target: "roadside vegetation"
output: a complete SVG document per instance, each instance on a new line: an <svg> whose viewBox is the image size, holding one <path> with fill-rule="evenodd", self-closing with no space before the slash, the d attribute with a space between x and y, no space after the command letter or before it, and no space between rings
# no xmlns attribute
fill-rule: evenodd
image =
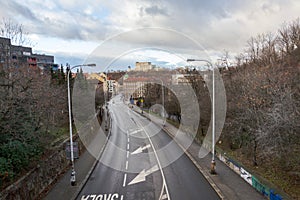
<svg viewBox="0 0 300 200"><path fill-rule="evenodd" d="M228 108L225 126L221 138L223 142L221 147L229 151L241 162L254 170L261 176L266 178L295 198L300 197L300 192L299 188L300 182L300 140L299 136L300 132L300 49L300 27L299 19L284 25L275 33L261 34L248 40L246 51L237 57L237 66L231 70L222 72L225 83L227 97L228 101L227 108Z"/></svg>
<svg viewBox="0 0 300 200"><path fill-rule="evenodd" d="M236 66L220 66L220 71L226 88L227 104L227 116L221 137L217 145L240 162L276 185L295 198L300 197L300 134L300 23L298 19L281 27L277 32L261 34L255 37L250 38L246 45L246 50L236 57ZM23 66L15 66L11 63L0 63L0 188L3 188L26 172L51 150L52 145L64 138L68 137L68 117L66 73L61 65L61 70L41 73L39 69L30 68ZM208 89L203 79L196 70L185 68L177 73L189 74L189 80L197 96L201 112L198 132L196 137L200 142L205 137L211 118L211 102ZM164 92L158 80L157 84L147 84L144 108L149 108L156 104L162 104L164 93L165 110L173 124L179 123L181 119L181 109L178 101L173 93L165 87ZM101 84L97 89L96 96L97 107L102 106L104 101L104 92ZM19 35L13 35L13 40L19 41L20 46L26 41L18 40ZM156 77L157 73L148 74L150 79ZM82 70L78 73L84 81ZM161 78L165 79L164 73L160 73ZM137 72L136 76L140 76Z"/></svg>
<svg viewBox="0 0 300 200"><path fill-rule="evenodd" d="M29 68L22 66L17 67L11 65L9 69L1 65L0 67L1 71L0 76L0 103L1 107L0 116L0 186L3 187L30 168L34 166L41 157L46 155L51 148L52 143L66 137L67 127L67 92L66 83L64 79L64 73L59 71L55 72L41 74L41 70L35 69L26 70Z"/></svg>
<svg viewBox="0 0 300 200"><path fill-rule="evenodd" d="M294 198L300 197L300 159L299 155L300 151L300 49L300 23L299 19L283 25L277 32L263 34L250 38L246 45L245 51L236 57L236 66L218 66L223 79L226 90L227 102L227 111L226 120L218 146L241 163L251 169L257 174L273 183ZM188 78L197 96L201 113L197 139L201 142L205 136L211 119L211 102L207 87L203 79L196 70L187 68L179 73L192 74ZM148 107L156 103L161 103L161 86L152 85L147 88L145 103ZM174 95L172 96L165 88L166 110L170 117L180 115L180 107ZM224 56L228 59L228 51ZM172 120L179 122L177 117Z"/></svg>

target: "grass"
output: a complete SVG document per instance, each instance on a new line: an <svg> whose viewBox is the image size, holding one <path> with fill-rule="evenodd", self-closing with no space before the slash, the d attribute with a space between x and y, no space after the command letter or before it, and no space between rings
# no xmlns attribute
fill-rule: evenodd
<svg viewBox="0 0 300 200"><path fill-rule="evenodd" d="M266 186L273 189L277 192L285 199L289 199L293 198L296 199L300 197L300 192L299 185L293 183L292 179L289 177L285 171L279 169L278 163L274 162L273 161L272 165L267 165L264 163L258 166L254 166L250 160L249 162L249 156L248 156L244 154L239 150L232 150L224 148L224 147L224 143L222 146L223 148L217 147L219 149L223 150L228 156L237 161L248 170L252 174L256 177Z"/></svg>
<svg viewBox="0 0 300 200"><path fill-rule="evenodd" d="M50 148L57 145L59 143L63 140L67 138L68 136L69 138L69 128L67 126L63 127L54 129L52 129L49 133L52 137L53 138L51 142L50 143L49 149ZM75 134L75 131L74 132Z"/></svg>

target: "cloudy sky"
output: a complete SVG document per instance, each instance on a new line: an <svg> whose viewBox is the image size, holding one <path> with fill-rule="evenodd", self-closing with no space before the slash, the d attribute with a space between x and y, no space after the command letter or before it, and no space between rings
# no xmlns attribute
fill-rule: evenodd
<svg viewBox="0 0 300 200"><path fill-rule="evenodd" d="M97 51L100 57L112 58L119 55L113 52L121 46L126 48L117 52L122 54L126 50L123 60L152 58L158 62L172 62L172 53L188 56L197 47L191 48L190 41L197 43L205 50L210 57L215 58L225 49L233 55L242 51L250 37L261 33L274 32L284 23L298 18L300 14L300 0L250 0L246 1L236 0L164 0L132 0L128 1L114 0L86 0L82 1L66 0L3 0L0 4L0 17L9 18L18 23L23 24L30 37L35 43L34 52L54 55L57 63L64 63L78 64L83 62L89 55L94 54L96 50L101 48L106 51ZM168 55L162 52L171 48L173 52ZM150 27L155 27L155 31L143 30ZM160 50L152 50L148 47L159 47ZM126 65L126 62L119 62L118 65ZM108 43L113 44L113 48L108 47ZM129 49L140 49L135 51ZM175 63L177 58L173 57Z"/></svg>

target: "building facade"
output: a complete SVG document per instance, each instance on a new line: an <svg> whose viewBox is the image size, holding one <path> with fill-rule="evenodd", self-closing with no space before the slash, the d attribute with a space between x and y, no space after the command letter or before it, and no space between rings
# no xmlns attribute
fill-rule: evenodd
<svg viewBox="0 0 300 200"><path fill-rule="evenodd" d="M54 64L54 56L48 55L33 54L32 52L32 48L31 47L27 47L14 45L11 44L11 40L7 38L0 37L0 61L3 67L16 66L14 67L26 66L29 68L35 69L39 69L43 70L52 68Z"/></svg>
<svg viewBox="0 0 300 200"><path fill-rule="evenodd" d="M136 62L135 65L135 69L133 70L138 71L148 71L153 70L156 66L151 64L151 62Z"/></svg>
<svg viewBox="0 0 300 200"><path fill-rule="evenodd" d="M136 99L140 97L144 97L145 95L146 90L146 86L150 81L148 78L144 77L129 77L123 81L123 89L125 94L125 98L130 98L131 96Z"/></svg>

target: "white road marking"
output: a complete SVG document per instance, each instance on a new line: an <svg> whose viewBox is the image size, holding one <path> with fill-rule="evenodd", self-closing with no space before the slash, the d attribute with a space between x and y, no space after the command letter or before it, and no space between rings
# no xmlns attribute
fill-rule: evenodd
<svg viewBox="0 0 300 200"><path fill-rule="evenodd" d="M131 135L138 133L142 131L141 129L136 129L138 130L133 130L133 131L128 134Z"/></svg>
<svg viewBox="0 0 300 200"><path fill-rule="evenodd" d="M168 198L166 194L165 194L160 198L163 200Z"/></svg>
<svg viewBox="0 0 300 200"><path fill-rule="evenodd" d="M162 171L162 167L157 154L156 150L150 137L148 133L142 125L137 120L137 125L139 125L143 130L147 136L149 141L152 148L158 164L162 177L163 181L163 184L162 193L165 186L166 193L168 200L171 200L168 189L166 181L163 170Z"/></svg>
<svg viewBox="0 0 300 200"><path fill-rule="evenodd" d="M129 151L127 151L127 155L126 156L128 160L129 157Z"/></svg>
<svg viewBox="0 0 300 200"><path fill-rule="evenodd" d="M103 200L101 199L106 200L118 200L120 196L120 200L123 200L123 195L119 195L118 193L107 193L109 194L105 193L107 194L98 194L100 195L95 194L87 195L88 196L83 195L81 199L82 200Z"/></svg>
<svg viewBox="0 0 300 200"><path fill-rule="evenodd" d="M130 140L128 136L127 140L129 144L130 142Z"/></svg>
<svg viewBox="0 0 300 200"><path fill-rule="evenodd" d="M130 185L145 181L146 180L146 176L147 176L151 174L159 169L157 165L154 166L148 170L146 171L144 168L131 182L127 185Z"/></svg>
<svg viewBox="0 0 300 200"><path fill-rule="evenodd" d="M123 187L127 186L126 185L127 173L124 174Z"/></svg>
<svg viewBox="0 0 300 200"><path fill-rule="evenodd" d="M152 147L151 146L149 143L148 145L145 145L147 146L137 148L136 150L131 153L131 155L138 154L138 153L142 153L143 151L144 150Z"/></svg>
<svg viewBox="0 0 300 200"><path fill-rule="evenodd" d="M128 169L128 160L126 160L126 166L125 167L127 171Z"/></svg>
<svg viewBox="0 0 300 200"><path fill-rule="evenodd" d="M129 143L127 143L127 150L129 150Z"/></svg>

